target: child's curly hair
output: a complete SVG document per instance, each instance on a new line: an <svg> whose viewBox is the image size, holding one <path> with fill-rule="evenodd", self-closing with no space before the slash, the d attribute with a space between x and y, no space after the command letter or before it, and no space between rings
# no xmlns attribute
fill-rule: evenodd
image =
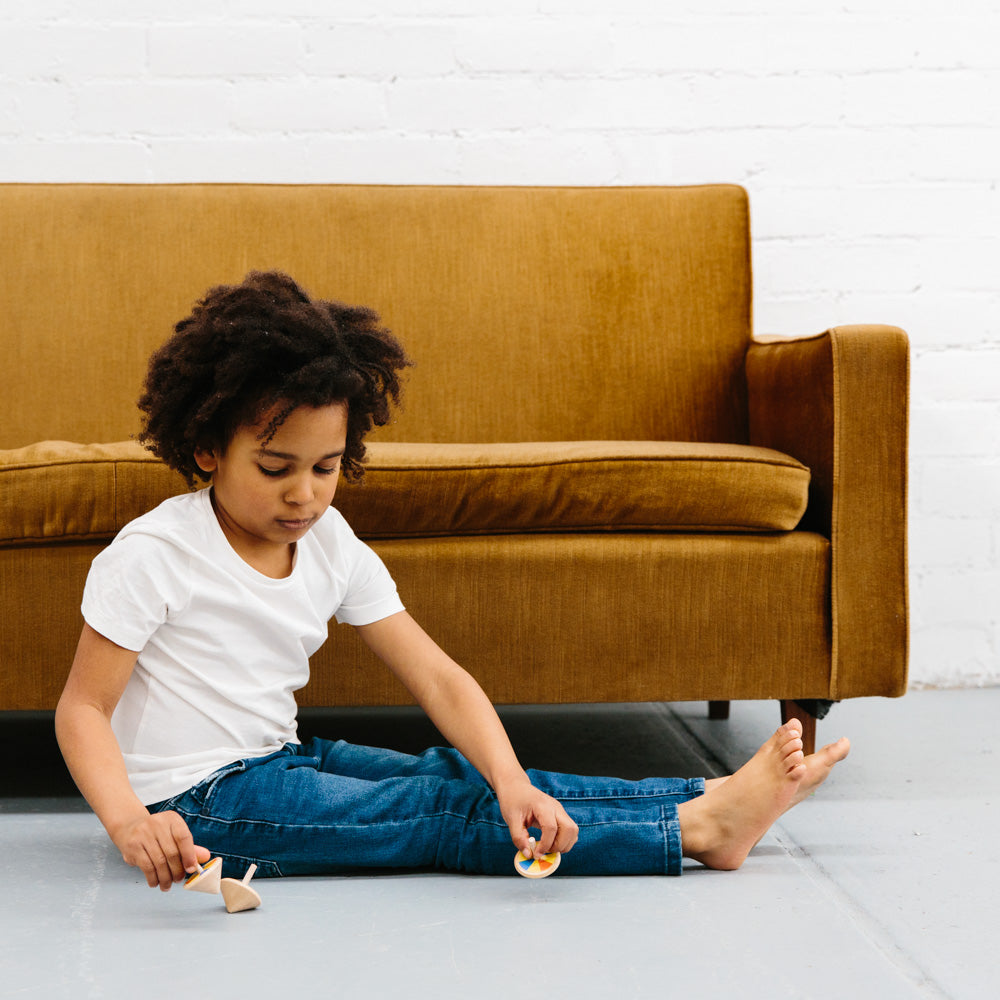
<svg viewBox="0 0 1000 1000"><path fill-rule="evenodd" d="M411 363L401 346L370 309L310 298L290 277L277 271L251 272L240 285L213 287L190 315L177 324L173 336L152 355L139 405L145 416L138 440L194 486L196 478L209 479L194 460L196 449L224 452L237 429L259 423L274 407L278 408L260 438L265 447L290 413L299 406L317 407L345 401L348 407L347 443L341 466L346 479L358 480L363 476L364 438L373 426L383 426L390 418L390 401L398 405L401 389L400 371Z"/></svg>

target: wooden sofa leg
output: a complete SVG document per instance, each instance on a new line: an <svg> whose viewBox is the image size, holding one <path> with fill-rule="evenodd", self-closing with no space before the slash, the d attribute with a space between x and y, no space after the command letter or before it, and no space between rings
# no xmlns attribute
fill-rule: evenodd
<svg viewBox="0 0 1000 1000"><path fill-rule="evenodd" d="M815 751L816 727L817 718L793 700L781 700L779 703L781 707L781 719L783 724L793 718L798 719L802 726L803 751L807 756Z"/></svg>
<svg viewBox="0 0 1000 1000"><path fill-rule="evenodd" d="M730 715L730 701L708 701L708 718L711 720L728 720Z"/></svg>

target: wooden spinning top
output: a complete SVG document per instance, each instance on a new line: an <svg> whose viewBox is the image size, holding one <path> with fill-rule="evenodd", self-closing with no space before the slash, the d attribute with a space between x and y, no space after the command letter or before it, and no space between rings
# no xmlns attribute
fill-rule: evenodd
<svg viewBox="0 0 1000 1000"><path fill-rule="evenodd" d="M561 854L554 851L543 855L539 858L535 858L534 851L536 844L535 840L532 836L529 840L529 846L526 852L519 851L515 856L514 861L515 870L524 877L533 879L544 878L555 872L561 862Z"/></svg>
<svg viewBox="0 0 1000 1000"><path fill-rule="evenodd" d="M218 893L220 889L220 884L222 865L222 857L211 858L204 867L197 865L197 872L188 877L184 883L184 888L195 891L210 893Z"/></svg>
<svg viewBox="0 0 1000 1000"><path fill-rule="evenodd" d="M261 903L261 898L255 890L249 887L249 883L257 869L256 863L251 865L242 881L230 878L221 879L219 890L223 897L227 911L233 913L258 907Z"/></svg>

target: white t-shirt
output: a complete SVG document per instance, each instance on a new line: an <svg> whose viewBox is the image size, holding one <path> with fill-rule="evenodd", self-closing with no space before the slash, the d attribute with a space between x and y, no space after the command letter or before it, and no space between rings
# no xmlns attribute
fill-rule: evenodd
<svg viewBox="0 0 1000 1000"><path fill-rule="evenodd" d="M354 626L372 623L404 609L393 581L379 557L356 537L340 513L331 507L297 545L294 566L288 578L274 580L254 570L232 549L213 512L208 489L167 500L152 511L129 523L91 565L82 603L83 617L92 628L118 645L139 652L137 663L111 721L135 793L147 805L182 792L229 762L269 753L296 739L296 692L309 678L308 658L326 641L330 617Z"/></svg>

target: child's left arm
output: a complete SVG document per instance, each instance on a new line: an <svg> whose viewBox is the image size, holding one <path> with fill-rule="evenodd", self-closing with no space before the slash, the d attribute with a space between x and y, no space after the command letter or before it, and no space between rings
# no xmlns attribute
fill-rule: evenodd
<svg viewBox="0 0 1000 1000"><path fill-rule="evenodd" d="M535 788L518 762L505 730L491 703L475 679L446 654L423 630L405 610L373 624L358 627L358 632L369 647L403 683L442 733L480 772L495 792L514 844L519 850L528 848L528 827L537 827L541 832L537 852L569 851L576 842L578 828L557 800Z"/></svg>

